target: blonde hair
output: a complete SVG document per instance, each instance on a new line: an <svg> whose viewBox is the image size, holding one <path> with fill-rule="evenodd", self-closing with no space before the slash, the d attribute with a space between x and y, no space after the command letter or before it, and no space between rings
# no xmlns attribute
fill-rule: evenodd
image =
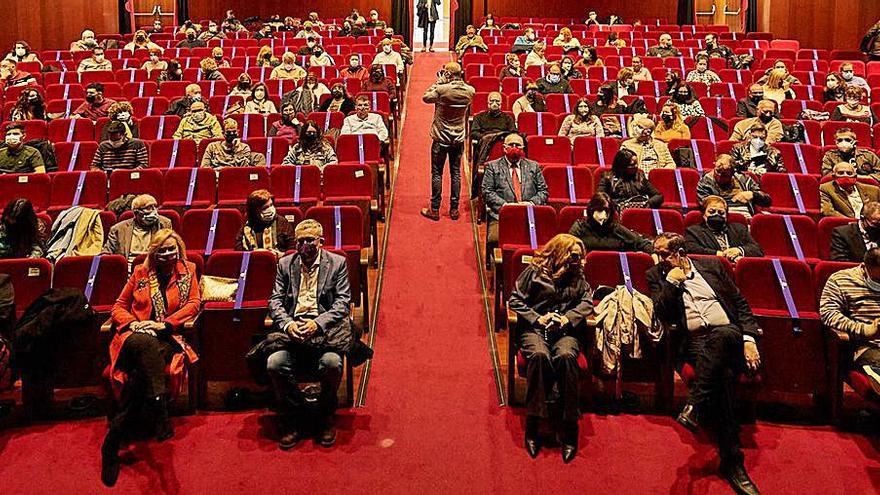
<svg viewBox="0 0 880 495"><path fill-rule="evenodd" d="M572 235L563 233L555 236L542 248L536 251L532 259L531 264L544 274L555 280L557 279L564 273L570 252L573 246L577 245L581 248L581 252L585 254L585 247L582 241L578 238Z"/></svg>
<svg viewBox="0 0 880 495"><path fill-rule="evenodd" d="M781 69L774 69L770 71L766 84L767 87L773 89L782 89L785 81L786 76L786 72Z"/></svg>
<svg viewBox="0 0 880 495"><path fill-rule="evenodd" d="M200 67L202 71L214 70L218 69L216 61L211 58L206 58L200 61Z"/></svg>
<svg viewBox="0 0 880 495"><path fill-rule="evenodd" d="M181 236L171 229L161 229L153 235L145 258L142 265L149 271L153 269L154 258L157 251L169 238L174 240L177 246L178 252L178 259L182 261L187 260L185 244Z"/></svg>
<svg viewBox="0 0 880 495"><path fill-rule="evenodd" d="M571 30L567 27L563 27L559 32L560 36L564 37L567 36L572 36L572 34Z"/></svg>

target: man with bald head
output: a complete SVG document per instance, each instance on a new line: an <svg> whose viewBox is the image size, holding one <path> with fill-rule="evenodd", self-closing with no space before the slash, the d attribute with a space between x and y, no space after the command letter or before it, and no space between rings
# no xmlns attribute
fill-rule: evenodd
<svg viewBox="0 0 880 495"><path fill-rule="evenodd" d="M423 94L423 102L435 105L434 117L430 133L433 142L431 150L431 170L432 194L429 207L422 209L420 214L431 220L439 221L440 217L439 211L442 193L442 173L448 156L451 180L450 207L449 214L451 219L455 220L459 219L460 173L461 158L466 137L466 125L468 112L476 90L463 81L461 66L455 62L448 62L438 74L438 80Z"/></svg>
<svg viewBox="0 0 880 495"><path fill-rule="evenodd" d="M736 113L736 117L749 118L757 117L757 106L760 101L764 99L764 90L762 85L758 84L752 84L749 88L749 95L737 101Z"/></svg>
<svg viewBox="0 0 880 495"><path fill-rule="evenodd" d="M832 172L833 180L821 184L819 189L822 215L836 217L860 218L864 204L870 201L880 201L880 187L858 182L857 177L857 172L854 165L848 162L841 161L834 165Z"/></svg>
<svg viewBox="0 0 880 495"><path fill-rule="evenodd" d="M525 158L524 147L524 141L521 135L512 132L504 138L504 156L498 159L486 163L482 186L483 201L488 211L487 240L490 248L498 242L498 219L501 208L506 204L525 204L540 205L545 204L548 197L548 189L540 168L537 162Z"/></svg>
<svg viewBox="0 0 880 495"><path fill-rule="evenodd" d="M240 139L238 123L232 119L226 119L223 124L224 140L209 143L206 148L201 163L201 167L209 167L217 171L225 167L265 166L265 159L261 153L252 153L250 146Z"/></svg>
<svg viewBox="0 0 880 495"><path fill-rule="evenodd" d="M121 254L131 261L138 255L147 252L153 236L160 230L173 228L169 218L159 215L157 202L155 198L148 194L142 194L133 199L131 207L134 217L121 221L111 227L100 254Z"/></svg>
<svg viewBox="0 0 880 495"><path fill-rule="evenodd" d="M70 47L70 51L73 52L92 51L98 44L93 30L87 29L82 32L80 39L71 43Z"/></svg>
<svg viewBox="0 0 880 495"><path fill-rule="evenodd" d="M472 199L476 198L479 193L480 189L477 179L478 166L486 161L493 145L505 135L517 130L515 121L512 114L503 112L502 108L503 96L498 92L492 92L488 94L487 110L478 114L472 119L470 136L472 145L473 166L472 171Z"/></svg>
<svg viewBox="0 0 880 495"><path fill-rule="evenodd" d="M645 118L638 118L632 124L632 130L631 134L633 137L623 142L620 148L625 148L630 150L635 153L638 161L638 166L646 175L655 168L674 168L675 164L667 145L658 139L653 139L653 133L655 128L655 124L651 119Z"/></svg>
<svg viewBox="0 0 880 495"><path fill-rule="evenodd" d="M681 52L673 46L671 35L664 33L659 38L658 45L649 48L646 55L650 57L677 57L681 56Z"/></svg>
<svg viewBox="0 0 880 495"><path fill-rule="evenodd" d="M767 133L766 140L766 144L772 144L780 141L783 135L783 127L781 121L776 117L777 107L775 101L764 99L757 104L757 117L745 119L736 124L729 140L740 141L745 141L751 138L751 128L757 123L761 123L765 128Z"/></svg>
<svg viewBox="0 0 880 495"><path fill-rule="evenodd" d="M182 119L177 130L173 134L173 139L192 139L198 142L202 139L218 138L223 137L223 133L221 125L216 117L208 112L205 103L198 99L191 104L189 113Z"/></svg>
<svg viewBox="0 0 880 495"><path fill-rule="evenodd" d="M172 102L169 106L165 113L167 115L176 115L182 118L187 115L193 102L200 101L204 103L207 110L207 103L202 97L201 87L197 84L193 83L186 86L184 96Z"/></svg>

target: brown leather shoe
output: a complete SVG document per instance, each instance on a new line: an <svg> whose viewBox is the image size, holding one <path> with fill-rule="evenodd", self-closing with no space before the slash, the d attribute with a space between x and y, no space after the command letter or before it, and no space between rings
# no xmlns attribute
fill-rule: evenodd
<svg viewBox="0 0 880 495"><path fill-rule="evenodd" d="M434 209L430 208L424 208L419 212L424 217L434 221L439 221L440 217L439 210Z"/></svg>
<svg viewBox="0 0 880 495"><path fill-rule="evenodd" d="M460 217L460 211L457 209L450 209L449 213L451 220L458 220Z"/></svg>
<svg viewBox="0 0 880 495"><path fill-rule="evenodd" d="M282 435L279 440L279 448L282 450L288 450L293 448L299 441L301 437L300 432L296 429L291 429L282 433Z"/></svg>

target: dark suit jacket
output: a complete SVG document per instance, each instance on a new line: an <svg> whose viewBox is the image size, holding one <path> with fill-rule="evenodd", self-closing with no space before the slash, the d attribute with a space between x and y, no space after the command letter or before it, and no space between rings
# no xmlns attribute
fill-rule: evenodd
<svg viewBox="0 0 880 495"><path fill-rule="evenodd" d="M714 234L706 224L702 223L688 227L685 233L688 254L715 255L721 248ZM737 223L728 223L727 234L729 246L741 248L745 257L760 257L764 256L762 248L750 235L747 226Z"/></svg>
<svg viewBox="0 0 880 495"><path fill-rule="evenodd" d="M509 169L509 162L503 157L486 163L482 184L483 200L489 210L488 214L491 219L497 220L499 211L504 204L516 202L511 175ZM521 157L519 165L521 188L521 199L537 205L545 204L548 197L548 190L540 168L537 162Z"/></svg>
<svg viewBox="0 0 880 495"><path fill-rule="evenodd" d="M832 261L862 262L867 249L857 221L849 224L838 226L832 230L830 246L830 257Z"/></svg>
<svg viewBox="0 0 880 495"><path fill-rule="evenodd" d="M714 258L698 259L689 258L692 265L696 268L716 294L721 305L732 324L737 325L745 335L749 335L757 339L762 334L748 304L722 265L720 260ZM649 269L646 276L654 306L655 313L660 320L667 324L677 324L683 332L687 332L686 317L683 299L683 288L677 287L665 280L669 270L663 263Z"/></svg>
<svg viewBox="0 0 880 495"><path fill-rule="evenodd" d="M566 286L558 285L531 264L519 276L509 299L510 309L518 315L518 333L532 331L536 327L538 318L543 315L552 312L556 312L565 316L569 320L571 329L576 329L585 324L586 320L593 312L592 291L585 279L581 277Z"/></svg>
<svg viewBox="0 0 880 495"><path fill-rule="evenodd" d="M352 328L349 320L350 312L350 289L345 258L341 256L322 249L320 253L320 264L318 278L317 298L319 314L315 321L320 329L306 342L308 346L340 352L349 352L353 342ZM269 314L278 330L283 331L287 324L294 321L293 314L297 304L301 273L301 258L297 253L280 258L278 265L273 292L268 300Z"/></svg>

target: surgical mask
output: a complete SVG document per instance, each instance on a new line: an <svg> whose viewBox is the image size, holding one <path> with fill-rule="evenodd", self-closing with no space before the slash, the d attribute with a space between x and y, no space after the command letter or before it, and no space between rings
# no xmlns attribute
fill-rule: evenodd
<svg viewBox="0 0 880 495"><path fill-rule="evenodd" d="M836 80L832 80L827 82L827 87L830 89L835 89L838 87L838 83Z"/></svg>
<svg viewBox="0 0 880 495"><path fill-rule="evenodd" d="M16 48L15 51L16 56L23 57L26 55L26 50L23 48Z"/></svg>
<svg viewBox="0 0 880 495"><path fill-rule="evenodd" d="M562 77L558 74L549 74L547 77L548 82L552 83L553 84L559 83Z"/></svg>
<svg viewBox="0 0 880 495"><path fill-rule="evenodd" d="M714 214L707 217L706 222L709 228L717 232L722 231L726 227L727 223L726 216L721 214Z"/></svg>
<svg viewBox="0 0 880 495"><path fill-rule="evenodd" d="M141 217L141 220L144 225L151 226L157 224L159 220L159 215L156 210L152 210L151 212L143 214ZM176 257L176 252L175 255Z"/></svg>
<svg viewBox="0 0 880 495"><path fill-rule="evenodd" d="M672 122L673 122L673 115L670 113L661 113L661 117L664 122L668 124Z"/></svg>
<svg viewBox="0 0 880 495"><path fill-rule="evenodd" d="M100 55L94 55L94 57L95 61L99 62L103 62L105 58L106 57L102 54Z"/></svg>
<svg viewBox="0 0 880 495"><path fill-rule="evenodd" d="M116 114L116 120L121 121L127 121L129 120L131 116L129 112L123 111Z"/></svg>
<svg viewBox="0 0 880 495"><path fill-rule="evenodd" d="M353 68L358 68L359 66L359 61L355 60L351 60L353 61L350 61L350 67Z"/></svg>
<svg viewBox="0 0 880 495"><path fill-rule="evenodd" d="M28 101L34 102L38 100L39 96L36 94L33 93L28 96Z"/></svg>
<svg viewBox="0 0 880 495"><path fill-rule="evenodd" d="M835 179L835 182L842 188L846 190L850 190L854 187L857 182L857 177L840 177Z"/></svg>
<svg viewBox="0 0 880 495"><path fill-rule="evenodd" d="M254 98L258 100L262 100L265 99L266 96L265 91L261 90L259 90L254 92Z"/></svg>
<svg viewBox="0 0 880 495"><path fill-rule="evenodd" d="M563 71L568 72L572 69L572 64L568 63L566 63L562 65L562 67Z"/></svg>
<svg viewBox="0 0 880 495"><path fill-rule="evenodd" d="M201 94L194 94L190 96L191 100L195 102L196 101L200 101L201 99Z"/></svg>
<svg viewBox="0 0 880 495"><path fill-rule="evenodd" d="M849 99L847 101L846 99L846 104L851 108L855 108L859 107L861 102L859 100Z"/></svg>
<svg viewBox="0 0 880 495"><path fill-rule="evenodd" d="M504 147L504 154L507 159L511 162L518 162L524 155L524 150L521 148L512 146Z"/></svg>
<svg viewBox="0 0 880 495"><path fill-rule="evenodd" d="M344 92L340 89L333 89L331 92L332 96L337 99L341 98L344 96Z"/></svg>
<svg viewBox="0 0 880 495"><path fill-rule="evenodd" d="M12 146L16 146L21 143L21 136L17 134L7 134L5 138L5 140L6 144Z"/></svg>
<svg viewBox="0 0 880 495"><path fill-rule="evenodd" d="M178 250L174 249L175 250L162 251L158 251L155 256L156 262L162 265L166 265L178 262L179 256ZM158 214L157 219L158 221Z"/></svg>
<svg viewBox="0 0 880 495"><path fill-rule="evenodd" d="M764 139L760 138L752 138L750 141L751 145L756 149L761 149L764 147L765 143Z"/></svg>
<svg viewBox="0 0 880 495"><path fill-rule="evenodd" d="M260 217L264 223L268 223L272 222L275 218L276 214L276 210L274 206L270 206L262 210Z"/></svg>
<svg viewBox="0 0 880 495"><path fill-rule="evenodd" d="M383 52L387 54L390 54L392 50L392 47L388 45L387 45L383 47Z"/></svg>
<svg viewBox="0 0 880 495"><path fill-rule="evenodd" d="M209 32L213 33L217 33L218 29L216 26L211 26L213 27L209 27Z"/></svg>
<svg viewBox="0 0 880 495"><path fill-rule="evenodd" d="M852 80L854 76L854 72L852 71L845 71L841 73L843 79L848 81Z"/></svg>
<svg viewBox="0 0 880 495"><path fill-rule="evenodd" d="M156 63L154 62L158 62L159 58L159 56L157 55L151 55L150 57L150 61Z"/></svg>
<svg viewBox="0 0 880 495"><path fill-rule="evenodd" d="M315 43L313 42L308 42L307 45L310 49L311 48L315 47Z"/></svg>
<svg viewBox="0 0 880 495"><path fill-rule="evenodd" d="M592 220L600 226L604 226L608 221L609 216L607 211L594 211L592 214Z"/></svg>
<svg viewBox="0 0 880 495"><path fill-rule="evenodd" d="M226 131L224 135L225 141L230 144L232 144L238 137L238 135L236 131Z"/></svg>

